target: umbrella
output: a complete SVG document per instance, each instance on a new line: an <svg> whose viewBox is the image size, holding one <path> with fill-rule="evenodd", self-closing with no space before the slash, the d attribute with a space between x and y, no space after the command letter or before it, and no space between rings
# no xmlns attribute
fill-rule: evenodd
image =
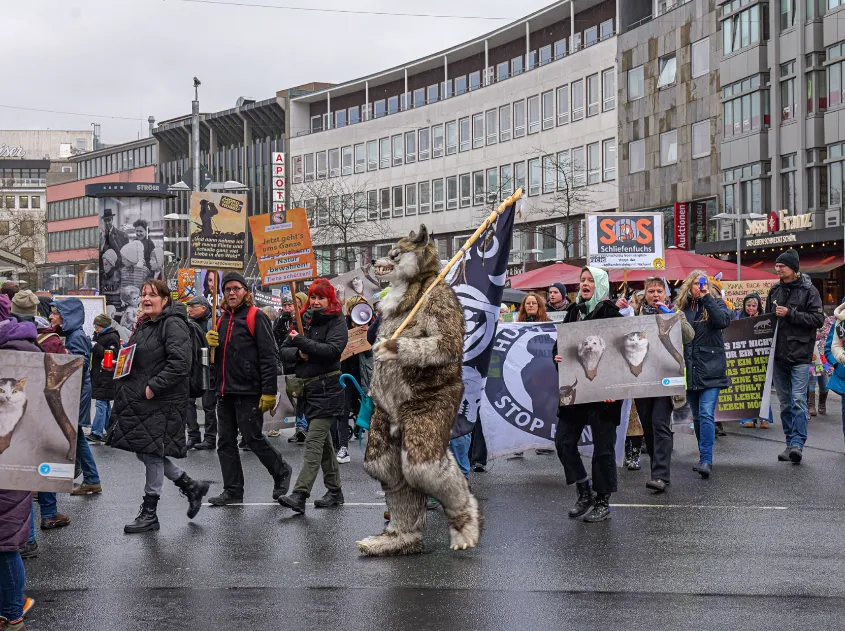
<svg viewBox="0 0 845 631"><path fill-rule="evenodd" d="M702 270L713 276L721 272L723 281L736 280L737 267L735 263L674 248L670 248L665 251L665 268L660 270L653 269L647 270L628 270L627 277L628 282L641 282L652 276L662 277L669 281L684 280L695 270ZM742 266L742 280L768 280L778 278L774 275L751 267ZM609 271L610 282L623 282L625 278L624 270L617 269Z"/></svg>
<svg viewBox="0 0 845 631"><path fill-rule="evenodd" d="M503 290L502 302L509 303L520 304L524 298L527 294L526 292L514 289L506 288Z"/></svg>
<svg viewBox="0 0 845 631"><path fill-rule="evenodd" d="M347 372L339 376L339 381L342 387L347 388L346 381L351 381L354 386L358 391L361 397L360 409L356 421L356 425L369 431L371 418L374 411L374 405L372 399L364 393L356 379Z"/></svg>
<svg viewBox="0 0 845 631"><path fill-rule="evenodd" d="M580 280L581 268L563 263L557 263L537 269L521 274L510 277L511 287L522 290L539 289L545 289L557 282L567 285L574 284L578 284Z"/></svg>

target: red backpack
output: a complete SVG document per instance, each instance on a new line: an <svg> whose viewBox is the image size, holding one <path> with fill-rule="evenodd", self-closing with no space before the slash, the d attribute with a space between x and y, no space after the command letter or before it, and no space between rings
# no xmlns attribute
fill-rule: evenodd
<svg viewBox="0 0 845 631"><path fill-rule="evenodd" d="M260 311L258 307L254 306L250 306L247 314L246 321L248 329L252 337L255 337L255 328L256 318L259 311ZM217 322L217 326L218 332L224 316L222 314ZM228 312L231 319L232 316L231 312Z"/></svg>

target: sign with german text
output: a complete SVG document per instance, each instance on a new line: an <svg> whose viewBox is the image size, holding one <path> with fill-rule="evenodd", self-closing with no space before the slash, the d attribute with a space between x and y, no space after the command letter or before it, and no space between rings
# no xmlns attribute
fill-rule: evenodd
<svg viewBox="0 0 845 631"><path fill-rule="evenodd" d="M195 297L197 292L196 284L196 271L192 268L179 268L177 272L177 296L176 300L186 303Z"/></svg>
<svg viewBox="0 0 845 631"><path fill-rule="evenodd" d="M317 276L316 264L306 212L303 207L287 210L285 223L273 223L272 214L256 215L249 218L252 238L263 286L272 285L286 282L310 279Z"/></svg>
<svg viewBox="0 0 845 631"><path fill-rule="evenodd" d="M723 332L727 368L726 372L732 383L732 387L721 390L715 415L716 421L725 421L764 418L768 417L768 401L763 400L770 389L777 317L772 314L733 321Z"/></svg>
<svg viewBox="0 0 845 631"><path fill-rule="evenodd" d="M674 244L678 249L689 250L689 223L689 204L685 203L674 203Z"/></svg>
<svg viewBox="0 0 845 631"><path fill-rule="evenodd" d="M741 309L743 304L744 298L751 293L757 293L761 299L761 305L765 305L766 299L771 288L779 281L777 277L769 280L735 281L722 281L722 289L724 293L725 300L731 302L736 309Z"/></svg>
<svg viewBox="0 0 845 631"><path fill-rule="evenodd" d="M348 331L348 342L341 356L341 362L353 355L370 350L372 348L367 339L367 333L362 327L356 327Z"/></svg>
<svg viewBox="0 0 845 631"><path fill-rule="evenodd" d="M189 249L190 266L195 268L210 269L243 270L245 258L247 205L247 195L194 192L191 196L190 212L191 226Z"/></svg>
<svg viewBox="0 0 845 631"><path fill-rule="evenodd" d="M661 269L665 266L664 251L663 218L662 213L645 213L631 214L611 213L607 214L587 213L587 226L588 265L609 269Z"/></svg>

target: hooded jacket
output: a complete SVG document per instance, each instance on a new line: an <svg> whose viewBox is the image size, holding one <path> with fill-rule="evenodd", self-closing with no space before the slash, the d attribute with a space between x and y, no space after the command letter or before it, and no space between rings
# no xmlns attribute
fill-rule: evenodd
<svg viewBox="0 0 845 631"><path fill-rule="evenodd" d="M181 458L186 456L185 429L189 404L189 378L193 357L193 352L185 305L171 300L156 319L141 318L128 344L137 345L130 374L117 381L112 416L114 421L107 438L107 445L135 453ZM147 385L155 394L152 399L145 398Z"/></svg>
<svg viewBox="0 0 845 631"><path fill-rule="evenodd" d="M94 332L91 367L92 398L96 400L110 401L114 399L116 384L113 371L104 370L101 365L106 350L111 350L116 361L121 345L119 333L112 326L108 326L98 333Z"/></svg>
<svg viewBox="0 0 845 631"><path fill-rule="evenodd" d="M740 308L736 310L736 315L735 319L742 319L750 317L745 310L745 305L748 300L753 299L757 301L757 315L763 315L762 301L760 296L757 292L752 292L745 296L743 300Z"/></svg>
<svg viewBox="0 0 845 631"><path fill-rule="evenodd" d="M716 290L711 283L709 293L696 299L692 298L691 287L694 280L688 278L681 287L676 305L684 314L688 322L695 331L695 336L690 342L684 345L687 387L687 391L698 391L711 388L726 388L731 386L731 381L727 374L726 358L723 339L723 330L729 326L732 318L731 313L723 301L713 295Z"/></svg>
<svg viewBox="0 0 845 631"><path fill-rule="evenodd" d="M834 311L835 325L831 327L825 342L824 352L828 362L834 369L834 373L829 379L828 384L828 388L841 395L845 396L845 334L845 299Z"/></svg>
<svg viewBox="0 0 845 631"><path fill-rule="evenodd" d="M90 425L91 419L91 378L90 371L91 341L83 330L85 313L83 303L77 298L67 298L54 301L53 305L62 317L62 326L55 331L64 337L64 344L68 352L83 357L83 374L79 407L79 423L83 425Z"/></svg>
<svg viewBox="0 0 845 631"><path fill-rule="evenodd" d="M779 282L773 286L769 293L766 305L766 313L774 313L777 306L786 307L790 310L785 317L778 318L778 323L775 356L775 360L791 366L811 363L816 340L816 331L824 326L823 304L819 292L813 285L809 276L800 273L795 280L789 283Z"/></svg>

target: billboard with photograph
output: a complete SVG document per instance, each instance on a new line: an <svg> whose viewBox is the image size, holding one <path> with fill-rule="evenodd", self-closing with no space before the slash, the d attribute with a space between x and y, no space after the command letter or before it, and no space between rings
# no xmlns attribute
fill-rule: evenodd
<svg viewBox="0 0 845 631"><path fill-rule="evenodd" d="M612 213L586 213L587 231L588 265L606 269L661 269L665 267L663 221L663 213L640 213L634 214Z"/></svg>
<svg viewBox="0 0 845 631"><path fill-rule="evenodd" d="M191 268L243 270L245 259L247 207L247 195L195 192L190 196L190 232L189 255Z"/></svg>

